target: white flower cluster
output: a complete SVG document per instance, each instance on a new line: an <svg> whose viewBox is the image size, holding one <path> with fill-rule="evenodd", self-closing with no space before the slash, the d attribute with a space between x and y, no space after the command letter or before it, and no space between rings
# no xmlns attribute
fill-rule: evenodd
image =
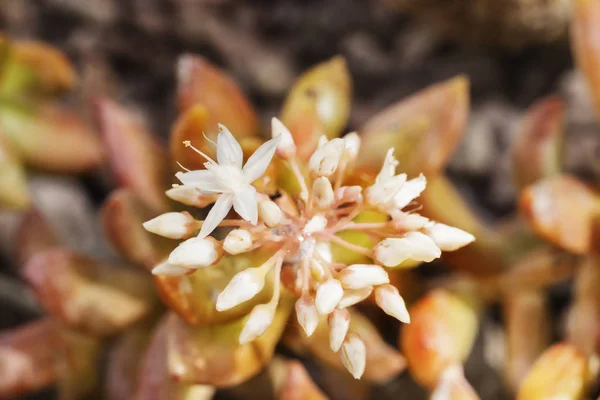
<svg viewBox="0 0 600 400"><path fill-rule="evenodd" d="M431 221L417 213L404 211L425 188L426 180L423 175L409 180L405 174L396 174L397 162L391 148L387 153L384 163L373 184L365 189L359 186L344 186L360 149L360 137L355 133L329 140L324 137L306 164L296 158L296 146L290 131L275 117L272 122L272 139L263 144L248 160L244 166L241 146L227 129L221 125L216 144L217 162L192 146L206 161L204 170L190 171L176 175L182 184L168 191L166 195L185 204L201 207L214 203L205 221L197 221L187 213L167 213L143 224L147 230L169 238L185 240L170 255L167 261L154 269L152 273L179 275L216 264L224 254L234 255L252 251L268 244L275 249L273 255L262 265L240 271L217 297L216 309L224 312L253 298L264 289L267 275L273 273L273 296L269 302L255 306L248 317L239 339L240 343L248 342L263 334L272 323L281 293L281 272L283 268L290 269L295 277L293 287L285 287L298 296L295 309L298 321L308 337L314 333L322 317L326 317L329 328L331 349L340 354L343 363L356 379L363 374L366 361L365 345L358 335L350 331L350 314L347 308L371 296L383 311L402 322L409 323L410 318L403 299L388 277L385 267L394 267L408 260L428 262L440 257L442 251L455 250L473 241L473 236L459 229ZM252 183L264 174L274 154L283 160L298 182L299 194L289 193L282 189L275 200L257 191ZM336 261L332 253L333 244L372 262L347 265ZM372 249L344 240L339 234L344 231L361 231L377 243ZM356 217L365 211L375 211L388 217L384 222L356 222ZM219 241L209 236L217 226L233 227L224 240ZM242 219L226 219L232 207ZM198 229L200 234L190 238Z"/></svg>

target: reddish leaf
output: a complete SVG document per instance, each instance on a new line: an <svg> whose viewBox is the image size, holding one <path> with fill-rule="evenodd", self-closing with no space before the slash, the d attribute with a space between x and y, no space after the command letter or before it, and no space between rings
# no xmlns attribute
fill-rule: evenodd
<svg viewBox="0 0 600 400"><path fill-rule="evenodd" d="M65 249L54 249L36 255L29 260L24 268L24 276L35 292L40 302L49 313L64 321L67 325L98 336L111 335L128 326L148 313L153 305L154 293L151 282L141 273L123 268L117 268L97 262Z"/></svg>
<svg viewBox="0 0 600 400"><path fill-rule="evenodd" d="M297 361L286 361L286 374L284 383L278 395L278 400L327 400L327 398L313 381L302 364Z"/></svg>
<svg viewBox="0 0 600 400"><path fill-rule="evenodd" d="M380 169L387 150L392 147L403 171L412 177L422 172L430 178L442 172L464 133L469 111L469 84L466 77L459 76L452 79L429 87L385 109L370 119L360 130L362 137L362 145L358 161L363 167L374 170Z"/></svg>
<svg viewBox="0 0 600 400"><path fill-rule="evenodd" d="M72 394L81 394L90 388L94 378L90 374L95 368L95 361L98 349L98 343L93 339L76 334L65 330L52 320L47 319L39 322L35 322L0 335L0 397L8 397L13 398L23 393L34 391L52 385L58 381L63 382L62 389Z"/></svg>
<svg viewBox="0 0 600 400"><path fill-rule="evenodd" d="M513 179L520 188L533 183L540 179L559 173L561 169L561 150L564 131L564 120L565 106L560 98L553 96L540 100L530 107L521 124L521 128L513 144L512 152L513 168Z"/></svg>
<svg viewBox="0 0 600 400"><path fill-rule="evenodd" d="M32 256L36 254L60 245L60 240L41 213L37 210L32 208L25 213L19 224L14 245L15 253L15 258L19 265L24 265L27 260Z"/></svg>
<svg viewBox="0 0 600 400"><path fill-rule="evenodd" d="M169 188L168 162L166 153L151 134L145 129L144 125L126 110L116 103L107 99L102 99L97 102L97 119L110 157L111 167L120 185L131 190L150 207L156 211L166 210L167 204L167 197L163 192Z"/></svg>

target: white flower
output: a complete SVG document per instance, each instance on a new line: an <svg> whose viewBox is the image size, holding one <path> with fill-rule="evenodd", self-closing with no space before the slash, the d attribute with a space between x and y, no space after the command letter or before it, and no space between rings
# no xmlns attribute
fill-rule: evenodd
<svg viewBox="0 0 600 400"><path fill-rule="evenodd" d="M395 172L398 162L394 157L394 149L392 148L388 150L382 167L373 185L367 188L366 193L366 198L369 203L385 209L388 208L393 208L394 197L398 194L406 182L406 174L400 174L396 175Z"/></svg>
<svg viewBox="0 0 600 400"><path fill-rule="evenodd" d="M316 233L323 231L326 227L328 221L323 215L319 214L313 217L308 221L303 229L304 234L308 235Z"/></svg>
<svg viewBox="0 0 600 400"><path fill-rule="evenodd" d="M272 130L272 137L274 138L280 136L282 137L277 147L276 152L277 156L285 160L290 158L295 155L297 149L293 137L291 133L280 120L274 117L271 122Z"/></svg>
<svg viewBox="0 0 600 400"><path fill-rule="evenodd" d="M194 219L188 212L168 212L154 218L144 223L143 226L149 232L169 238L174 239L181 239L189 236L194 231Z"/></svg>
<svg viewBox="0 0 600 400"><path fill-rule="evenodd" d="M186 240L182 243L170 253L168 260L168 264L189 268L196 268L209 266L214 264L220 257L218 247L218 242L211 238L202 238L197 237Z"/></svg>
<svg viewBox="0 0 600 400"><path fill-rule="evenodd" d="M397 209L401 209L405 207L409 204L422 193L426 186L427 182L425 176L421 174L419 177L408 180L404 184L394 197L393 201L394 205Z"/></svg>
<svg viewBox="0 0 600 400"><path fill-rule="evenodd" d="M341 360L346 369L352 374L355 379L359 379L363 375L366 365L366 348L364 343L356 333L349 333L343 343L341 350Z"/></svg>
<svg viewBox="0 0 600 400"><path fill-rule="evenodd" d="M380 286L375 289L375 299L378 306L386 313L404 323L410 323L410 317L403 298L401 297L397 288L389 284Z"/></svg>
<svg viewBox="0 0 600 400"><path fill-rule="evenodd" d="M251 248L253 243L252 238L250 231L243 229L234 229L228 234L224 240L223 245L223 249L228 253L234 255L246 252Z"/></svg>
<svg viewBox="0 0 600 400"><path fill-rule="evenodd" d="M339 138L335 138L326 142L322 145L314 152L309 161L309 171L316 176L331 176L337 168L345 148L345 143L343 139Z"/></svg>
<svg viewBox="0 0 600 400"><path fill-rule="evenodd" d="M386 267L392 267L397 265L408 259L412 259L416 261L420 261L429 262L441 256L441 250L429 236L419 232L410 232L401 238L387 238L378 243L374 250L376 260Z"/></svg>
<svg viewBox="0 0 600 400"><path fill-rule="evenodd" d="M444 251L454 251L474 241L475 237L471 234L458 228L439 223L435 223L423 231L430 237L431 237L439 248Z"/></svg>
<svg viewBox="0 0 600 400"><path fill-rule="evenodd" d="M176 177L186 186L197 188L201 193L214 194L220 194L214 205L210 211L202 226L199 237L203 238L210 234L228 214L232 207L243 219L256 225L258 217L256 189L250 184L262 176L270 163L279 142L280 136L271 139L258 148L242 168L243 158L242 148L230 132L223 125L219 125L220 131L217 140L217 162L204 155L207 161L204 165L207 169L176 173Z"/></svg>
<svg viewBox="0 0 600 400"><path fill-rule="evenodd" d="M334 192L331 183L328 178L324 177L320 177L315 180L313 184L313 202L315 206L321 209L325 209L329 207L333 204L334 200Z"/></svg>
<svg viewBox="0 0 600 400"><path fill-rule="evenodd" d="M345 289L363 289L366 287L380 285L389 283L389 278L387 273L380 265L354 264L345 268L339 273L337 277L340 281Z"/></svg>

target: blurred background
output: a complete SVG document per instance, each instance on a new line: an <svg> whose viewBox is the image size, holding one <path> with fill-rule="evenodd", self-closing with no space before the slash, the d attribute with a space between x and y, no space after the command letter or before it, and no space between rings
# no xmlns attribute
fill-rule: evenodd
<svg viewBox="0 0 600 400"><path fill-rule="evenodd" d="M429 85L464 73L470 80L471 110L466 133L448 165L447 174L470 204L485 220L492 223L515 213L518 196L511 175L510 148L527 108L544 96L558 93L565 101L566 109L563 169L591 182L600 182L600 130L586 82L575 66L569 40L570 0L278 0L7 0L0 2L0 30L11 38L40 40L60 48L72 60L80 76L78 87L64 99L90 121L88 103L97 96L106 95L133 110L162 143L167 143L172 124L176 119L176 60L184 53L199 54L230 73L252 100L264 123L278 113L288 89L302 71L337 54L345 57L353 82L353 101L348 131L358 128L377 111ZM30 174L30 190L38 202L63 230L62 237L73 247L113 257L112 250L100 240L100 226L92 221L110 189L103 174L87 174L79 178L52 178L35 172ZM0 241L4 260L0 270L5 279L0 279L0 329L8 329L36 318L41 313L33 297L21 290L8 254L18 218L11 212L0 212ZM476 348L470 379L483 400L510 398L496 373L480 367L484 349ZM557 286L550 294L550 302L557 313L564 308L571 292L567 286ZM50 391L22 399L52 399L56 394ZM437 275L439 266L432 265L424 274ZM489 317L498 319L499 309L492 309ZM416 396L407 398L426 398L415 385Z"/></svg>

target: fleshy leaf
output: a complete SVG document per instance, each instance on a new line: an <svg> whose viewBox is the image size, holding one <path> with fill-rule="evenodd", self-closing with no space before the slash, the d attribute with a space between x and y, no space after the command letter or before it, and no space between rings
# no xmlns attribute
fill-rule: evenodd
<svg viewBox="0 0 600 400"><path fill-rule="evenodd" d="M167 335L169 368L174 379L182 382L216 386L217 387L230 387L243 382L255 375L270 361L277 343L284 329L293 305L290 298L281 298L273 323L264 334L251 342L240 345L239 340L240 333L246 321L246 318L225 324L208 327L196 327L188 325L173 313L168 317L167 328Z"/></svg>
<svg viewBox="0 0 600 400"><path fill-rule="evenodd" d="M517 186L521 188L533 183L540 179L559 173L561 169L561 154L564 131L564 122L565 106L560 98L552 96L540 100L530 107L523 120L519 131L512 148L513 178Z"/></svg>
<svg viewBox="0 0 600 400"><path fill-rule="evenodd" d="M593 225L600 214L600 200L598 195L585 185L573 177L566 175L559 175L539 181L523 190L520 200L520 210L526 217L536 233L552 243L574 253L584 253L588 251L592 244Z"/></svg>
<svg viewBox="0 0 600 400"><path fill-rule="evenodd" d="M411 323L403 326L400 343L403 352L407 359L410 372L414 379L424 386L431 389L435 387L446 369L453 365L462 364L470 352L477 333L478 320L475 312L472 307L458 297L442 290L435 290L419 300L410 309Z"/></svg>
<svg viewBox="0 0 600 400"><path fill-rule="evenodd" d="M120 185L130 189L150 207L156 211L164 211L167 206L167 199L164 193L169 187L168 161L166 152L145 128L142 123L117 103L107 99L102 99L97 102L97 118L110 159L110 164L113 172Z"/></svg>
<svg viewBox="0 0 600 400"><path fill-rule="evenodd" d="M286 374L283 385L278 394L278 400L295 400L299 399L310 400L326 400L328 399L315 384L302 364L298 361L286 361Z"/></svg>
<svg viewBox="0 0 600 400"><path fill-rule="evenodd" d="M571 2L572 8L571 39L571 44L578 67L585 75L592 95L594 100L597 116L600 117L600 50L598 47L598 37L600 37L600 4L594 0L577 0Z"/></svg>
<svg viewBox="0 0 600 400"><path fill-rule="evenodd" d="M42 214L37 209L33 208L27 211L23 216L20 222L16 234L15 247L15 259L19 265L24 265L31 256L49 249L60 245L60 241L58 237Z"/></svg>
<svg viewBox="0 0 600 400"><path fill-rule="evenodd" d="M198 104L203 105L208 113L207 118L206 133L211 135L217 133L219 123L225 125L238 139L247 136L253 136L258 133L259 123L255 111L246 97L239 87L226 72L209 63L206 59L196 55L186 54L179 59L177 68L178 88L178 99L179 107L182 112ZM201 135L196 139L202 139Z"/></svg>
<svg viewBox="0 0 600 400"><path fill-rule="evenodd" d="M39 254L29 259L24 268L24 276L33 289L42 305L50 314L63 321L69 326L96 336L110 335L128 326L147 314L152 308L154 301L154 293L151 282L143 273L127 269L110 266L87 258L65 249L54 249Z"/></svg>
<svg viewBox="0 0 600 400"><path fill-rule="evenodd" d="M351 80L345 60L338 56L315 66L300 76L290 91L284 103L281 113L281 120L291 132L297 146L299 157L308 158L314 151L322 134L330 138L339 136L346 125L349 116L351 101Z"/></svg>
<svg viewBox="0 0 600 400"><path fill-rule="evenodd" d="M209 137L213 136L211 140L215 141L216 137L215 131L212 132L208 130L209 125L209 115L206 107L202 104L196 104L182 111L181 114L173 126L170 137L170 151L173 164L178 163L191 170L195 170L204 169L204 164L207 160L183 144L184 141L188 141L195 147L216 160L215 147L204 137L204 133Z"/></svg>
<svg viewBox="0 0 600 400"><path fill-rule="evenodd" d="M23 209L27 207L30 201L24 169L17 155L11 147L9 142L0 135L0 207L15 209Z"/></svg>
<svg viewBox="0 0 600 400"><path fill-rule="evenodd" d="M60 398L75 398L76 393L80 396L88 391L93 386L95 379L96 359L99 348L97 340L67 331L54 321L48 319L32 323L0 335L0 398L13 398L21 394L41 389L56 383L60 381L60 391L66 396Z"/></svg>
<svg viewBox="0 0 600 400"><path fill-rule="evenodd" d="M365 344L367 357L365 372L361 379L369 382L384 383L388 381L405 369L406 365L406 360L397 350L387 344L379 334L376 327L365 316L353 309L349 309L350 313L350 324L349 331L357 333ZM329 330L326 320L322 319L312 337L307 337L302 329L295 324L286 331L285 344L301 355L307 352L322 361L347 373L340 359L340 355L331 351L329 340Z"/></svg>
<svg viewBox="0 0 600 400"><path fill-rule="evenodd" d="M504 319L506 323L506 358L504 370L505 378L512 390L516 391L536 360L550 343L551 323L545 291L521 291L506 296L504 307Z"/></svg>
<svg viewBox="0 0 600 400"><path fill-rule="evenodd" d="M411 177L423 173L430 178L442 172L464 133L469 111L469 83L466 77L459 76L447 81L433 85L385 109L367 121L360 130L362 139L361 151L357 163L368 169L379 171L388 148L395 147L395 155L404 171Z"/></svg>
<svg viewBox="0 0 600 400"><path fill-rule="evenodd" d="M272 274L267 275L264 289L253 298L229 310L220 312L216 310L216 297L228 284L235 274L247 268L259 266L271 256L273 252L258 250L251 253L243 253L239 255L223 257L219 263L208 268L197 269L193 274L181 277L177 276L155 276L155 282L162 299L189 324L203 326L217 325L230 322L240 318L247 314L258 304L267 302L270 298L272 293Z"/></svg>
<svg viewBox="0 0 600 400"><path fill-rule="evenodd" d="M176 246L177 242L166 239L145 230L142 224L156 216L133 192L127 189L118 189L111 194L102 207L101 220L106 237L113 247L125 258L132 263L151 269L164 259Z"/></svg>
<svg viewBox="0 0 600 400"><path fill-rule="evenodd" d="M54 105L43 105L36 109L30 109L8 104L4 104L0 109L0 133L9 139L22 160L27 164L34 167L55 172L75 173L85 171L97 167L103 160L103 149L97 137L75 114L68 110Z"/></svg>
<svg viewBox="0 0 600 400"><path fill-rule="evenodd" d="M204 385L186 384L175 381L169 374L168 366L167 345L167 323L169 316L162 319L152 337L148 348L139 368L137 388L133 400L208 400L212 399L215 390L212 386Z"/></svg>

